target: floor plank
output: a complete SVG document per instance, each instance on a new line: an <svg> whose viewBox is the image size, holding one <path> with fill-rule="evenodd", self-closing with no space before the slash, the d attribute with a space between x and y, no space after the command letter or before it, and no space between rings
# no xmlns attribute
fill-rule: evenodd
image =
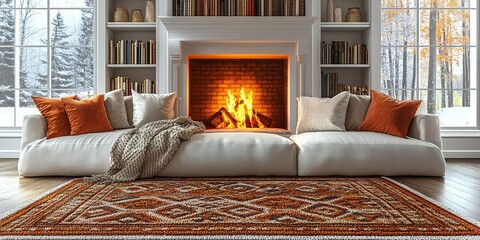
<svg viewBox="0 0 480 240"><path fill-rule="evenodd" d="M419 192L464 216L480 221L480 159L448 159L446 175L444 178L435 177L391 177L396 181L405 185ZM49 177L19 178L17 170L17 159L0 159L0 215L18 208L42 195L49 190L71 179L70 177Z"/></svg>

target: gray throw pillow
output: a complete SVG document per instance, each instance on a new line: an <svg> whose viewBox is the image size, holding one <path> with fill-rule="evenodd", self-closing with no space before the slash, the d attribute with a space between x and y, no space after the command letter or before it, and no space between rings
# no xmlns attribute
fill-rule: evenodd
<svg viewBox="0 0 480 240"><path fill-rule="evenodd" d="M356 131L359 127L363 121L365 117L371 101L370 97L366 95L360 95L350 94L350 97L347 109L347 111L345 123L345 127L347 131Z"/></svg>
<svg viewBox="0 0 480 240"><path fill-rule="evenodd" d="M297 134L305 132L326 131L345 131L345 118L350 94L347 92L342 92L331 98L301 97L297 98L298 102L298 111Z"/></svg>
<svg viewBox="0 0 480 240"><path fill-rule="evenodd" d="M123 90L120 89L118 90L111 91L104 94L104 104L109 121L113 129L124 129L132 126L128 123L127 116L123 95Z"/></svg>
<svg viewBox="0 0 480 240"><path fill-rule="evenodd" d="M176 97L176 93L158 94L140 94L132 90L133 102L133 125L138 128L150 122L161 120L174 119L174 105Z"/></svg>
<svg viewBox="0 0 480 240"><path fill-rule="evenodd" d="M129 124L133 126L133 97L131 96L125 96L124 98L125 104L127 115L127 119Z"/></svg>

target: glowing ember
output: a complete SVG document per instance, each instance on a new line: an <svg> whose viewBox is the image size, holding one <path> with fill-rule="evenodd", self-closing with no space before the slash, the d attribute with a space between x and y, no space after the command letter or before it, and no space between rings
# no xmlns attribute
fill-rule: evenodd
<svg viewBox="0 0 480 240"><path fill-rule="evenodd" d="M265 128L265 126L258 117L256 112L253 107L253 102L254 96L252 91L248 92L248 96L245 92L243 87L240 92L240 97L237 99L228 89L228 97L226 98L227 110L230 114L236 121L236 122L229 120L230 118L223 112L223 123L216 128L247 128L251 127L258 128Z"/></svg>

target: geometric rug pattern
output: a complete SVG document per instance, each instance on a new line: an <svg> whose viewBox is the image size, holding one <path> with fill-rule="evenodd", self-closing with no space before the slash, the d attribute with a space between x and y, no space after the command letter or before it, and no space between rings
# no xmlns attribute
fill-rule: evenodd
<svg viewBox="0 0 480 240"><path fill-rule="evenodd" d="M123 236L155 236L159 237L214 236L224 238L238 236L251 237L300 236L335 236L339 237L372 236L416 236L471 237L480 235L479 226L456 215L433 203L386 179L380 178L292 178L164 178L141 180L129 183L88 183L76 178L18 211L0 220L0 236L58 236L108 236L112 238Z"/></svg>

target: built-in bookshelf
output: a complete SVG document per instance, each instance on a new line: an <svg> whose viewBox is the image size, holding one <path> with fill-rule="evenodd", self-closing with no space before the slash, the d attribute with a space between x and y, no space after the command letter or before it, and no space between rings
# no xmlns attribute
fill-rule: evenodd
<svg viewBox="0 0 480 240"><path fill-rule="evenodd" d="M326 97L330 98L334 96L343 91L347 91L353 94L362 95L368 95L368 86L362 86L348 85L342 82L339 82L338 77L338 73L336 72L322 72L321 79L321 97Z"/></svg>
<svg viewBox="0 0 480 240"><path fill-rule="evenodd" d="M337 72L338 81L348 86L366 86L370 88L379 88L379 81L375 80L380 78L380 63L378 59L380 46L379 28L381 19L380 14L371 9L379 8L373 4L374 0L333 0L334 6L342 9L343 22L327 22L326 8L327 0L293 0L286 5L295 6L295 11L285 13L282 7L275 7L276 4L289 2L289 0L254 0L253 16L275 16L272 25L276 25L279 18L296 20L300 17L289 17L297 15L318 18L312 30L312 54L311 65L305 65L312 73L310 85L306 85L302 91L302 95L321 96L321 72ZM98 43L97 52L100 57L97 63L97 74L99 79L105 79L97 87L97 92L104 92L110 90L110 79L120 76L126 77L135 82L140 82L146 79L155 81L158 93L175 90L167 80L170 69L163 69L169 57L165 55L164 42L168 39L162 23L148 22L135 23L131 22L113 22L115 7L125 7L131 16L132 9L140 9L145 11L145 0L108 0L96 2L99 10L97 17L99 24L97 24ZM110 41L117 42L122 40L136 40L146 42L154 39L157 53L162 52L162 56L155 54L155 64L128 64L110 61ZM348 62L341 64L335 64L322 61L322 41L329 45L334 41L347 41L349 47L360 44L365 46L368 52L366 56L368 60L365 64ZM227 15L238 18L245 18L238 16L252 14L252 12L239 13L237 8L234 12L225 10L228 5L230 10L233 3L246 2L248 7L248 0L221 0L195 1L191 0L184 3L201 4L191 9L189 14L203 16L202 18L218 19L214 15ZM174 18L178 15L183 15L178 7L179 0L155 0L157 16ZM359 7L363 16L362 22L346 22L345 17L350 7ZM205 14L205 4L213 4L215 11L211 10ZM194 25L198 25L198 21L193 17L185 17ZM226 38L231 40L231 35ZM161 75L159 69L162 69ZM222 21L220 17L218 21Z"/></svg>
<svg viewBox="0 0 480 240"><path fill-rule="evenodd" d="M124 96L131 95L133 90L139 93L156 93L156 86L155 81L149 80L150 79L145 79L142 81L132 81L128 78L130 77L122 76L118 76L116 77L112 77L110 80L110 87L112 90L115 89L122 89L123 91Z"/></svg>
<svg viewBox="0 0 480 240"><path fill-rule="evenodd" d="M172 16L305 16L305 0L201 0L197 1L185 0L172 0Z"/></svg>
<svg viewBox="0 0 480 240"><path fill-rule="evenodd" d="M108 91L116 89L124 89L124 95L131 95L130 88L143 93L154 93L156 89L157 64L157 26L156 22L131 22L132 9L140 9L145 15L146 5L146 0L108 0L97 2L105 8L100 7L97 9L104 9L104 12L98 12L98 19L104 19L104 31L98 31L99 34L98 39L103 41L105 45L99 43L98 51L100 57L98 66L105 66L97 70L99 79L103 76L105 80L104 90L100 85L99 91ZM127 9L129 16L129 22L114 22L115 8L119 7Z"/></svg>
<svg viewBox="0 0 480 240"><path fill-rule="evenodd" d="M342 16L342 22L329 22L327 16L327 0L321 0L321 20L320 27L321 31L320 56L320 66L322 73L322 90L321 92L322 96L329 96L341 90L346 90L356 94L365 94L369 92L365 90L372 88L372 76L378 70L372 71L370 62L371 58L372 41L371 6L373 0L333 0L333 8L341 8ZM346 16L348 9L353 7L358 7L362 13L362 20L359 22L346 22ZM328 78L326 74L331 74Z"/></svg>
<svg viewBox="0 0 480 240"><path fill-rule="evenodd" d="M156 40L141 41L143 40L136 40L122 39L117 41L113 40L109 40L109 48L108 63L109 65L120 64L156 64Z"/></svg>
<svg viewBox="0 0 480 240"><path fill-rule="evenodd" d="M364 64L362 65L368 64L368 47L364 44L357 44L350 46L348 41L332 41L331 43L327 43L324 41L322 41L321 50L322 64L355 64Z"/></svg>

